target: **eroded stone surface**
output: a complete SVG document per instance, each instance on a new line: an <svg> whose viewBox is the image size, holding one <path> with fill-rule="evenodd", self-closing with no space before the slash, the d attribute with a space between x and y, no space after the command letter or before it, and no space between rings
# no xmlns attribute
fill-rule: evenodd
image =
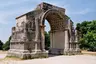
<svg viewBox="0 0 96 64"><path fill-rule="evenodd" d="M80 52L78 45L78 40L77 36L78 36L73 26L73 22L68 17L65 13L65 9L46 3L42 2L44 3L39 4L36 8L36 9L20 16L16 18L16 26L12 28L12 37L11 41L10 48L8 55L9 56L14 56L22 58L27 58L31 57L32 59L33 55L35 57L45 56L43 57L48 56L48 52L46 52L45 47L45 37L44 32L45 24L44 26L45 18L49 23L51 28L50 32L50 36L51 42L49 53L54 54L70 54L68 53L77 54L79 50Z"/></svg>

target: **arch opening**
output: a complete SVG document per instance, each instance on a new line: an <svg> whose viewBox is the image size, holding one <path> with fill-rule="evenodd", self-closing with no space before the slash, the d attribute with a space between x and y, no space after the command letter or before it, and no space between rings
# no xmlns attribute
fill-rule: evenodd
<svg viewBox="0 0 96 64"><path fill-rule="evenodd" d="M45 29L44 27L45 34L44 32L45 38L45 50L49 50L50 46L50 26L47 20L45 18Z"/></svg>
<svg viewBox="0 0 96 64"><path fill-rule="evenodd" d="M42 24L44 27L47 19L48 24L49 22L50 29L49 33L50 37L50 44L49 51L55 50L56 50L56 52L52 52L53 55L54 53L57 54L63 54L61 53L64 49L64 41L65 43L64 36L64 28L65 30L64 20L65 19L61 18L60 14L56 12L50 12L46 14L45 15L43 19ZM42 44L43 48L46 48L46 44L45 46L46 42L44 41L42 41L43 45ZM44 33L43 32L42 39L45 40L45 36L46 37ZM40 30L43 30L45 33L45 27ZM49 53L50 53L51 52L49 52Z"/></svg>
<svg viewBox="0 0 96 64"><path fill-rule="evenodd" d="M44 13L46 14L43 16L43 20L41 21L43 26L44 24L45 26L45 20L47 20L50 26L50 31L54 31L63 30L65 27L64 21L63 14L62 15L59 11L55 10L56 11L52 10L50 10Z"/></svg>

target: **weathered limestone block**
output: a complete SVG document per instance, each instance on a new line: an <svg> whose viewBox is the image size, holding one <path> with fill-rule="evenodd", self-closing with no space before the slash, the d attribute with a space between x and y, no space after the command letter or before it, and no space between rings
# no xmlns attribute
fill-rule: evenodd
<svg viewBox="0 0 96 64"><path fill-rule="evenodd" d="M45 22L45 18L49 23L51 28L50 33L50 48L49 53L54 54L70 54L70 53L74 54L78 52L79 50L78 43L75 43L76 38L74 37L76 36L74 31L72 19L71 21L68 16L65 13L65 9L60 7L59 7L46 3L42 2L44 3L39 4L36 8L36 9L20 16L16 18L16 26L12 28L12 35L11 35L12 37L10 45L10 49L8 53L8 56L13 56L26 59L29 58L46 57L48 57L48 51L45 50L45 34L44 36L45 29L44 31L45 26L44 24Z"/></svg>

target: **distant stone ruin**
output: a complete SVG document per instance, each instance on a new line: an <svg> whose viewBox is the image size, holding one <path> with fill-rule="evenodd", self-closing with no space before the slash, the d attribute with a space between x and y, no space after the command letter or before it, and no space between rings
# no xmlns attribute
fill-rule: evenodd
<svg viewBox="0 0 96 64"><path fill-rule="evenodd" d="M10 45L10 49L8 53L8 56L15 56L21 58L32 58L43 57L47 57L48 55L48 53L53 54L76 54L80 53L80 50L78 46L78 38L77 31L74 29L72 20L65 14L65 9L46 3L42 2L44 3L39 4L36 9L20 16L16 18L16 27L13 27L12 30L12 35L11 35L12 37ZM49 51L46 51L45 48L45 34L44 36L45 29L44 31L45 25L45 18L49 23L51 28L50 33L50 47Z"/></svg>

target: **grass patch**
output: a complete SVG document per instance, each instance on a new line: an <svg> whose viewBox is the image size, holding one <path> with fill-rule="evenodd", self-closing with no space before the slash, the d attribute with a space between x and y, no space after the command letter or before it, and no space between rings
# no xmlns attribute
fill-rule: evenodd
<svg viewBox="0 0 96 64"><path fill-rule="evenodd" d="M17 60L15 61L23 60L14 56L7 56L2 60Z"/></svg>
<svg viewBox="0 0 96 64"><path fill-rule="evenodd" d="M82 54L93 55L95 55L96 57L96 52L93 52L84 50L83 52L82 50Z"/></svg>

